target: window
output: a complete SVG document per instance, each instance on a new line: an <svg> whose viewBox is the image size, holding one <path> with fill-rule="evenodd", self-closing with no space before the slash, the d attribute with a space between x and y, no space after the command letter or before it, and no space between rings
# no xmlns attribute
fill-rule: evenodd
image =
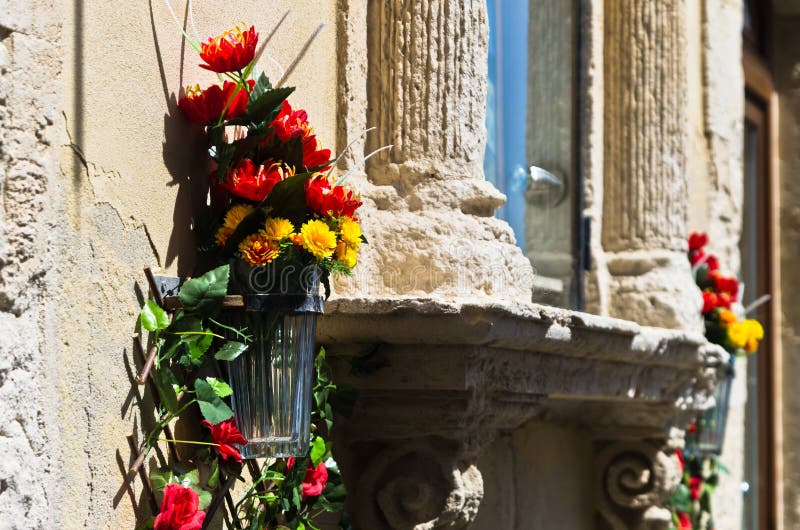
<svg viewBox="0 0 800 530"><path fill-rule="evenodd" d="M576 2L565 0L488 0L490 37L489 50L489 87L487 117L488 138L484 167L487 179L507 195L508 201L496 214L509 223L521 248L533 265L535 276L532 292L533 301L564 307L580 308L582 301L578 234L581 191L576 152L577 123L576 86L578 38L577 23L579 19Z"/></svg>

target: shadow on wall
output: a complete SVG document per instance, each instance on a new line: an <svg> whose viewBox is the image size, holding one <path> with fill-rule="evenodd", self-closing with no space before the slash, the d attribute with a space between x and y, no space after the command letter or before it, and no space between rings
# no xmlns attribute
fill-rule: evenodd
<svg viewBox="0 0 800 530"><path fill-rule="evenodd" d="M157 34L152 2L148 2L152 35L166 104L168 112L164 116L164 138L162 154L164 164L173 179L166 186L178 186L173 214L172 230L163 267L170 268L177 258L177 275L182 276L192 276L195 269L195 239L193 229L195 218L195 212L201 211L205 204L205 183L209 171L203 157L194 155L203 151L203 137L186 119L179 110L177 104L178 94L170 93L170 84L167 79ZM180 50L180 73L177 86L182 88L186 46L186 42L182 38ZM189 14L187 1L184 11L183 25L186 29Z"/></svg>

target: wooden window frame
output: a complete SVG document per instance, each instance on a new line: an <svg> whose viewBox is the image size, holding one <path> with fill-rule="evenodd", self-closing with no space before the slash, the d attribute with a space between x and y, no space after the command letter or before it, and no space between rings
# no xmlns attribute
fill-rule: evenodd
<svg viewBox="0 0 800 530"><path fill-rule="evenodd" d="M758 215L766 220L759 245L759 266L762 284L772 297L765 309L768 316L765 328L766 336L757 354L759 385L759 480L761 487L758 493L759 515L759 527L763 530L778 530L783 528L782 500L783 452L782 414L783 410L782 395L780 332L779 217L777 166L777 99L769 67L760 53L745 40L742 59L745 79L745 118L755 122L761 121L764 133L758 140L765 143L759 151L764 154L763 166L758 170L765 177L758 182L759 194L762 198L758 205Z"/></svg>

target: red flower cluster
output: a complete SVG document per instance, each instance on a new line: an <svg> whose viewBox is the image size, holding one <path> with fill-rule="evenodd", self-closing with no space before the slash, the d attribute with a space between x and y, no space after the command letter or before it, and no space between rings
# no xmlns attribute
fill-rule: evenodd
<svg viewBox="0 0 800 530"><path fill-rule="evenodd" d="M206 516L205 512L199 510L199 497L196 492L177 483L170 483L165 488L163 493L164 497L160 508L160 512L154 522L154 530L201 530Z"/></svg>
<svg viewBox="0 0 800 530"><path fill-rule="evenodd" d="M718 308L730 309L731 303L738 300L739 282L733 277L724 275L720 272L718 259L714 254L706 253L704 248L709 242L708 236L704 233L695 233L690 234L688 241L689 247L689 258L693 268L706 267L708 285L703 285L703 314L707 314Z"/></svg>
<svg viewBox="0 0 800 530"><path fill-rule="evenodd" d="M211 432L214 443L219 445L217 448L222 459L225 460L232 460L241 463L242 459L241 453L236 448L233 444L246 445L248 442L237 429L234 418L214 425L207 420L201 421L201 426L208 428Z"/></svg>
<svg viewBox="0 0 800 530"><path fill-rule="evenodd" d="M250 158L242 158L237 165L228 169L220 187L239 197L257 202L263 201L277 183L292 175L293 171L281 164L267 161L257 167Z"/></svg>
<svg viewBox="0 0 800 530"><path fill-rule="evenodd" d="M213 85L202 92L198 86L187 89L187 95L179 100L178 106L187 116L191 121L203 125L217 122L225 109L225 119L234 119L241 116L245 113L249 98L248 91L241 88L237 83L226 81L223 86ZM251 90L255 83L252 79L247 81Z"/></svg>
<svg viewBox="0 0 800 530"><path fill-rule="evenodd" d="M306 203L309 209L318 214L337 218L342 216L355 217L355 212L362 204L351 190L346 190L341 186L335 186L332 188L328 179L323 177L317 177L306 182Z"/></svg>
<svg viewBox="0 0 800 530"><path fill-rule="evenodd" d="M293 110L288 101L284 100L282 104L281 109L271 124L273 135L266 140L276 136L281 142L286 143L295 138L301 138L303 151L303 165L307 168L319 168L330 161L331 151L327 149L320 149L321 145L308 121L308 116L306 110ZM320 171L328 170L327 166Z"/></svg>
<svg viewBox="0 0 800 530"><path fill-rule="evenodd" d="M229 30L214 38L209 38L207 42L201 44L200 57L207 64L200 64L202 68L219 73L233 72L243 69L253 60L258 40L258 35L252 25L248 30L243 31L238 27Z"/></svg>
<svg viewBox="0 0 800 530"><path fill-rule="evenodd" d="M328 473L325 465L322 461L314 468L313 462L309 459L305 477L302 483L302 498L317 496L321 494L324 489L328 479ZM287 472L293 468L295 461L294 457L287 458Z"/></svg>

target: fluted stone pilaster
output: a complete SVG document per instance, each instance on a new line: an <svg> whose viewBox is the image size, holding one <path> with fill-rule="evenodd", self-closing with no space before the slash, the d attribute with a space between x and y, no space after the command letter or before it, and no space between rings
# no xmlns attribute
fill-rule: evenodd
<svg viewBox="0 0 800 530"><path fill-rule="evenodd" d="M652 325L689 329L699 329L699 295L691 279L689 265L685 257L685 241L687 234L687 182L686 159L688 140L686 128L687 96L687 47L684 0L665 0L657 2L642 2L635 0L621 0L605 3L604 58L604 191L602 243L608 258L611 294L610 310L612 315Z"/></svg>

